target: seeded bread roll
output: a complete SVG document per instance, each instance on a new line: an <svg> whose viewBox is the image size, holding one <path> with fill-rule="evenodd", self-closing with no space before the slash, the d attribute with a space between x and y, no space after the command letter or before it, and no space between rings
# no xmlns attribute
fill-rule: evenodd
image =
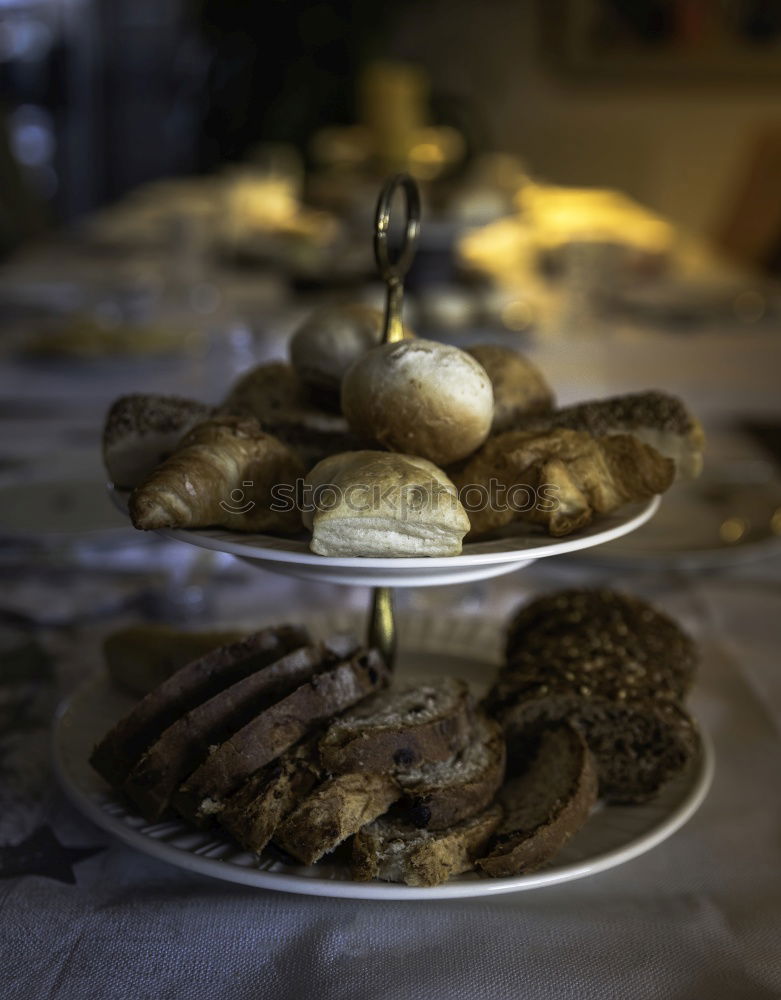
<svg viewBox="0 0 781 1000"><path fill-rule="evenodd" d="M660 391L646 391L581 403L558 410L548 416L530 419L522 417L515 426L523 430L539 430L564 429L586 431L596 437L603 437L619 434L630 434L674 461L678 478L695 478L702 470L705 437L702 426L680 399Z"/></svg>
<svg viewBox="0 0 781 1000"><path fill-rule="evenodd" d="M307 865L313 864L367 824L386 812L390 805L401 796L399 784L388 774L350 773L329 778L309 794L282 823L273 835L274 843L298 860Z"/></svg>
<svg viewBox="0 0 781 1000"><path fill-rule="evenodd" d="M523 772L504 786L499 797L504 810L504 817L489 843L488 853L476 861L476 867L485 874L494 877L505 877L536 870L551 860L568 840L583 826L596 802L598 781L593 758L582 737L571 725L565 724L543 732L536 753Z"/></svg>
<svg viewBox="0 0 781 1000"><path fill-rule="evenodd" d="M123 790L134 802L143 816L151 822L156 821L165 814L173 794L181 783L204 759L209 747L221 743L263 711L320 673L357 652L360 643L350 636L336 636L324 642L302 647L242 679L186 713L164 731L156 742L149 747L133 768L123 786Z"/></svg>
<svg viewBox="0 0 781 1000"><path fill-rule="evenodd" d="M568 680L574 688L586 687L589 691L611 698L636 700L641 698L682 700L691 688L697 664L697 649L690 637L670 618L641 599L603 589L571 589L544 596L523 606L511 620L506 641L507 666L502 670L492 693L492 704L497 707L512 697L513 691L533 678Z"/></svg>
<svg viewBox="0 0 781 1000"><path fill-rule="evenodd" d="M129 713L116 723L95 749L90 759L92 765L111 785L120 786L144 751L172 724L183 714L239 680L262 668L309 641L308 632L304 628L286 625L264 629L237 642L218 648L187 664L142 699Z"/></svg>
<svg viewBox="0 0 781 1000"><path fill-rule="evenodd" d="M471 355L454 347L427 340L415 339L385 344L372 349L349 368L342 382L342 410L354 432L366 435L392 451L421 456L442 467L462 459L477 449L489 434L493 417L493 393L487 372Z"/></svg>
<svg viewBox="0 0 781 1000"><path fill-rule="evenodd" d="M383 315L379 310L359 304L324 307L315 312L297 329L290 343L291 362L298 376L318 402L330 410L339 411L342 378L350 365L372 348L382 343Z"/></svg>
<svg viewBox="0 0 781 1000"><path fill-rule="evenodd" d="M502 345L490 344L480 344L466 349L484 368L492 384L494 399L494 416L490 433L496 434L515 427L525 417L550 411L553 405L553 394L542 374L532 363L515 351Z"/></svg>
<svg viewBox="0 0 781 1000"><path fill-rule="evenodd" d="M501 726L481 713L476 718L470 742L449 759L442 762L425 762L417 767L399 770L395 776L405 796L392 811L395 817L419 829L442 829L458 823L484 810L493 800L504 779L505 771L505 743Z"/></svg>
<svg viewBox="0 0 781 1000"><path fill-rule="evenodd" d="M110 480L115 486L125 489L132 489L141 483L175 450L180 440L192 427L208 418L212 412L211 408L198 402L178 397L152 394L131 394L119 398L111 407L107 415L103 433L103 459Z"/></svg>
<svg viewBox="0 0 781 1000"><path fill-rule="evenodd" d="M463 537L469 529L469 519L458 498L455 488L444 472L426 460L418 457L371 451L356 451L330 457L311 470L306 480L314 510L303 510L304 524L312 530L311 550L322 555L376 557L458 555L461 551Z"/></svg>
<svg viewBox="0 0 781 1000"><path fill-rule="evenodd" d="M440 680L410 685L379 695L331 724L320 744L321 761L326 769L334 774L355 771L384 773L407 770L420 764L446 760L467 745L472 736L472 702L468 687L464 682L454 678L445 678Z"/></svg>
<svg viewBox="0 0 781 1000"><path fill-rule="evenodd" d="M174 806L185 818L199 822L221 813L227 799L253 774L281 755L332 717L352 707L388 683L388 671L376 650L369 650L317 675L284 698L263 711L227 740L215 748L180 788L174 797Z"/></svg>
<svg viewBox="0 0 781 1000"><path fill-rule="evenodd" d="M365 881L377 878L385 881L402 882L412 886L433 886L443 883L450 877L469 870L473 867L474 859L484 853L491 836L501 821L504 812L499 805L493 805L478 815L442 830L421 830L384 816L361 829L353 838L352 853L352 874L355 879Z"/></svg>

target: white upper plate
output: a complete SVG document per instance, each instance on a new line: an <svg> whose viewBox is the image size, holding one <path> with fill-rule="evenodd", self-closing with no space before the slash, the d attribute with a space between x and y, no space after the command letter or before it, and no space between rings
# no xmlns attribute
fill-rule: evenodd
<svg viewBox="0 0 781 1000"><path fill-rule="evenodd" d="M219 833L200 831L177 819L151 825L130 810L89 766L88 757L93 745L133 702L113 688L103 674L87 681L58 711L53 748L56 774L72 802L92 821L134 848L185 869L228 881L261 888L321 896L372 899L434 899L481 896L532 889L591 875L629 861L665 840L691 817L705 797L712 778L714 763L709 741L704 737L700 756L652 802L637 806L600 806L548 867L536 873L500 879L480 878L472 873L459 876L438 887L420 888L388 883L351 881L345 868L334 861L310 867L287 865L271 857L256 858ZM399 616L400 655L397 670L400 675L458 675L469 681L478 696L490 683L501 655L502 629L494 622L467 616L452 618L415 613ZM315 635L356 627L355 617L337 612L305 620Z"/></svg>
<svg viewBox="0 0 781 1000"><path fill-rule="evenodd" d="M656 497L644 503L629 505L612 514L599 517L588 527L565 538L555 539L542 533L515 534L489 541L465 543L462 555L445 557L389 558L328 557L311 553L307 540L282 538L264 534L242 534L222 529L183 529L163 530L160 534L205 548L230 553L273 572L321 581L354 585L412 587L464 583L509 573L537 559L574 552L611 541L637 529L652 517L659 507L660 498ZM128 492L109 487L112 498L120 510L127 511Z"/></svg>

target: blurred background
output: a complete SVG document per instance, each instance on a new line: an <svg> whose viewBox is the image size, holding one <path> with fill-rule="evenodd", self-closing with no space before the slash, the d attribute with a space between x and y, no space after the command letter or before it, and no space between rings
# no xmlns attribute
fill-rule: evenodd
<svg viewBox="0 0 781 1000"><path fill-rule="evenodd" d="M315 308L335 302L383 303L372 254L372 223L379 186L394 171L407 170L421 183L424 213L420 246L408 284L406 319L417 333L458 344L501 342L531 356L552 384L559 404L655 387L682 396L707 427L710 464L700 485L670 498L658 520L621 564L712 565L772 553L781 528L778 484L781 226L781 4L775 0L583 0L387 3L212 0L0 0L0 532L8 542L8 566L30 551L67 562L86 537L97 546L96 566L107 567L106 550L153 544L129 530L104 501L99 441L105 408L121 393L144 390L217 402L238 374L259 361L286 357L289 336ZM30 483L49 484L31 499ZM16 596L28 615L33 598Z"/></svg>

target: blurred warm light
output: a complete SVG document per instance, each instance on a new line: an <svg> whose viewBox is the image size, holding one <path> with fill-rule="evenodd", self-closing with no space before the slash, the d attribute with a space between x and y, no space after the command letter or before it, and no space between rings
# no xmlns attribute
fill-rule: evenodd
<svg viewBox="0 0 781 1000"><path fill-rule="evenodd" d="M533 322L534 318L534 310L530 302L518 299L508 302L502 309L500 315L500 320L503 326L512 331L519 332L523 331L529 328Z"/></svg>
<svg viewBox="0 0 781 1000"><path fill-rule="evenodd" d="M781 507L774 512L774 513L771 519L771 529L773 533L777 535L781 535Z"/></svg>
<svg viewBox="0 0 781 1000"><path fill-rule="evenodd" d="M729 517L721 524L719 533L722 541L728 544L733 544L739 542L744 536L749 528L749 524L746 519L738 517Z"/></svg>

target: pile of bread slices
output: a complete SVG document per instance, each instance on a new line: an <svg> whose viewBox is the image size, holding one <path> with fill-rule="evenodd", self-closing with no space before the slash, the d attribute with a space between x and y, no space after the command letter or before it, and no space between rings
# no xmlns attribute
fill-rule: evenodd
<svg viewBox="0 0 781 1000"><path fill-rule="evenodd" d="M123 396L110 408L104 431L104 460L113 484L132 491L129 507L134 526L143 530L216 527L293 536L310 531L312 551L331 556L436 556L460 554L464 538L481 539L520 526L563 536L582 528L596 516L665 491L676 477L698 474L704 438L700 426L679 400L661 392L636 393L555 410L553 394L537 367L505 345L481 345L465 350L410 335L394 343L382 344L382 314L363 306L327 308L311 317L291 339L289 362L268 362L245 373L216 408L181 398L141 394Z"/></svg>
<svg viewBox="0 0 781 1000"><path fill-rule="evenodd" d="M125 631L106 646L111 676L136 692L159 680L95 747L90 763L151 823L173 812L198 825L219 825L247 850L310 865L339 849L354 878L398 881L420 886L435 885L469 869L494 878L532 871L548 862L587 819L598 797L621 802L644 801L683 769L697 749L697 732L681 703L693 676L695 648L674 622L641 601L605 591L568 591L528 604L511 623L507 661L487 698L477 706L465 682L451 677L394 684L378 653L343 635L313 642L304 629L292 626L269 628L211 649L180 666L171 636L164 636L164 666L135 670L127 664L151 646Z"/></svg>

